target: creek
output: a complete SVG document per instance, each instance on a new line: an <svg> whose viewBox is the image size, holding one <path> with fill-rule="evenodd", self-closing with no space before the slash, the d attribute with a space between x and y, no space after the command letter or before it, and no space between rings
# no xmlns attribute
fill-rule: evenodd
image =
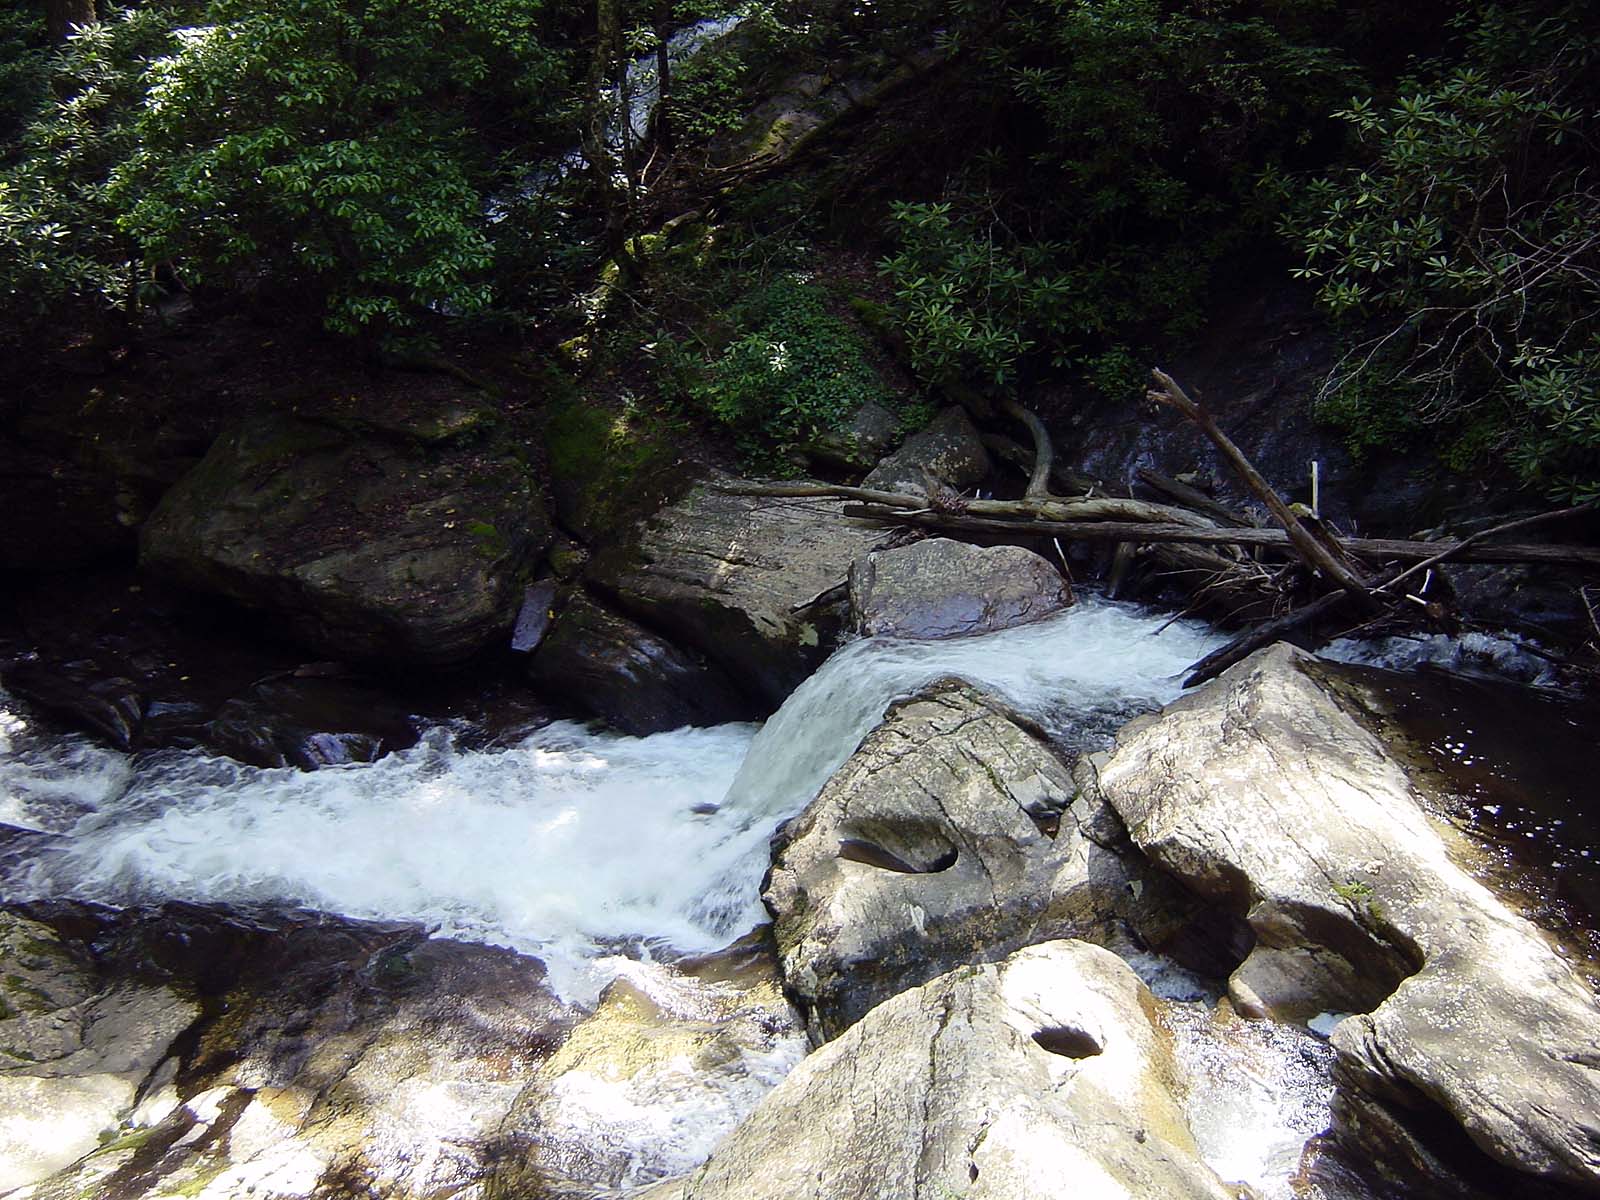
<svg viewBox="0 0 1600 1200"><path fill-rule="evenodd" d="M121 905L184 901L308 908L353 917L420 922L442 937L503 945L543 960L562 999L587 1007L619 975L639 982L651 964L723 948L767 919L758 895L774 830L801 810L893 701L944 675L960 675L998 694L1070 750L1097 749L1129 717L1177 697L1184 668L1222 640L1205 626L1090 597L1053 618L991 635L929 643L867 638L843 647L762 726L732 725L628 738L572 722L556 722L509 745L480 748L465 724L434 726L415 745L370 763L341 764L310 772L252 767L201 752L167 750L132 757L44 729L0 692L0 824L0 890L7 901L67 898ZM1305 1029L1216 1018L1216 981L1199 980L1152 956L1131 964L1173 1008L1175 1046L1200 1106L1195 1132L1204 1157L1224 1178L1248 1183L1265 1199L1290 1196L1302 1145L1328 1125L1333 1053ZM615 1135L635 1147L646 1178L692 1167L799 1055L797 1046L718 1119L698 1129L689 1155L678 1131L664 1142L645 1113Z"/></svg>

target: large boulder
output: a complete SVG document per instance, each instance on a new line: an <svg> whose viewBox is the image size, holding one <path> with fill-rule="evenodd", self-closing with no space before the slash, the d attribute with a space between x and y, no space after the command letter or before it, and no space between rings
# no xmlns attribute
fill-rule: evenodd
<svg viewBox="0 0 1600 1200"><path fill-rule="evenodd" d="M961 1196L971 1200L1230 1199L1233 1195L1197 1157L1176 1094L1181 1087L1165 1034L1154 1021L1155 1000L1124 963L1109 952L1078 942L1053 942L1023 950L1002 963L961 968L883 1003L848 1032L801 1063L696 1173L649 1196L685 1200L897 1200L918 1196Z"/></svg>
<svg viewBox="0 0 1600 1200"><path fill-rule="evenodd" d="M551 536L534 483L512 449L472 423L429 440L378 429L362 434L290 417L271 416L248 420L219 439L204 459L167 493L141 531L141 567L156 576L262 611L269 630L336 658L438 666L460 662L506 632L516 615L524 574Z"/></svg>
<svg viewBox="0 0 1600 1200"><path fill-rule="evenodd" d="M700 655L680 649L624 617L611 612L580 594L569 601L529 662L529 677L539 688L571 700L622 732L640 736L691 724L708 725L750 718L759 714L722 673Z"/></svg>
<svg viewBox="0 0 1600 1200"><path fill-rule="evenodd" d="M886 407L874 401L868 401L860 406L851 417L838 427L820 432L803 448L808 458L822 466L838 470L861 472L870 470L892 449L900 437L901 425L898 417Z"/></svg>
<svg viewBox="0 0 1600 1200"><path fill-rule="evenodd" d="M829 655L844 626L843 605L829 602L824 594L843 587L851 562L889 536L883 530L843 518L842 502L826 499L799 501L736 495L718 488L719 478L697 488L644 523L632 543L601 555L590 570L589 582L622 609L720 666L741 689L772 710Z"/></svg>
<svg viewBox="0 0 1600 1200"><path fill-rule="evenodd" d="M1229 981L1235 1004L1247 1010L1305 1018L1321 1010L1358 1014L1339 1022L1331 1035L1346 1086L1419 1127L1446 1112L1494 1161L1569 1189L1600 1194L1600 1003L1544 936L1459 866L1403 767L1316 675L1315 659L1284 644L1259 652L1198 692L1124 728L1100 782L1137 844L1189 887L1248 919L1257 944Z"/></svg>
<svg viewBox="0 0 1600 1200"><path fill-rule="evenodd" d="M862 487L894 492L921 494L926 488L929 474L949 487L959 490L974 487L989 475L992 461L975 426L962 407L950 406L940 412L926 428L908 438L900 448L879 463L863 480Z"/></svg>
<svg viewBox="0 0 1600 1200"><path fill-rule="evenodd" d="M1183 922L1182 906L1171 905L1176 889L1121 848L1117 818L1078 789L1065 765L1033 726L960 680L945 680L894 706L802 814L781 833L764 899L774 914L786 986L802 1005L815 1039L834 1038L883 1000L963 963L996 960L1029 943L1066 936L1127 943L1130 923L1151 943Z"/></svg>
<svg viewBox="0 0 1600 1200"><path fill-rule="evenodd" d="M907 546L872 552L857 560L850 572L850 602L855 628L864 635L931 639L990 632L1042 618L1071 604L1071 588L1056 568L1034 552L1015 546L978 547L946 538L931 538Z"/></svg>

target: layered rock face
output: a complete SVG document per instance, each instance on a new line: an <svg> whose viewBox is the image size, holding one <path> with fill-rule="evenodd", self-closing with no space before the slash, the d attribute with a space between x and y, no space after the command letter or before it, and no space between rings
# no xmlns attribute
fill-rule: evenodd
<svg viewBox="0 0 1600 1200"><path fill-rule="evenodd" d="M1124 729L1100 782L1138 846L1190 888L1246 917L1258 943L1229 980L1235 1003L1249 1011L1305 1018L1320 1010L1353 1013L1331 1035L1352 1103L1376 1103L1416 1123L1445 1112L1493 1159L1517 1171L1591 1194L1600 1189L1600 1003L1544 936L1455 863L1408 776L1370 729L1353 717L1315 677L1312 657L1282 644L1257 653L1206 688Z"/></svg>
<svg viewBox="0 0 1600 1200"><path fill-rule="evenodd" d="M1116 955L1083 943L1056 941L1028 948L997 964L960 968L884 1002L848 1031L800 1064L694 1175L647 1193L652 1200L896 1200L916 1196L960 1196L981 1200L1120 1199L1233 1200L1234 1194L1198 1159L1181 1110L1175 1070L1148 991Z"/></svg>
<svg viewBox="0 0 1600 1200"><path fill-rule="evenodd" d="M485 430L448 431L433 442L375 432L359 437L331 426L274 416L250 420L220 438L201 462L169 491L140 531L140 566L155 576L259 610L271 632L333 657L390 664L450 665L466 658L509 631L520 601L522 576L551 540L549 526L533 481L510 447L497 444Z"/></svg>
<svg viewBox="0 0 1600 1200"><path fill-rule="evenodd" d="M820 595L844 583L851 562L886 539L884 530L842 519L838 500L786 501L735 495L717 489L715 480L657 514L641 529L634 544L602 555L590 572L590 583L634 618L716 663L743 689L773 709L829 655L844 625L839 608L815 601Z"/></svg>

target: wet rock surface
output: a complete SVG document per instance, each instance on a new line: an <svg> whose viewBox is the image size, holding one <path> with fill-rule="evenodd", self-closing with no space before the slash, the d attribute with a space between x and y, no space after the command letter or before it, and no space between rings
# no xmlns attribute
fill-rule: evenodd
<svg viewBox="0 0 1600 1200"><path fill-rule="evenodd" d="M1081 797L1066 765L1031 725L959 680L947 680L894 707L808 807L780 836L764 898L774 915L786 985L806 1011L814 1039L834 1038L887 998L961 964L995 960L1029 943L1066 936L1130 944L1132 926L1153 942L1182 924L1187 914L1171 886L1118 845L1118 821L1090 797Z"/></svg>
<svg viewBox="0 0 1600 1200"><path fill-rule="evenodd" d="M886 531L841 518L841 501L790 501L734 495L717 489L715 478L643 524L632 545L604 552L592 566L588 582L622 610L686 648L705 655L770 711L833 650L845 622L840 606L817 598L844 583L851 561L886 541Z"/></svg>
<svg viewBox="0 0 1600 1200"><path fill-rule="evenodd" d="M1058 570L1039 555L1016 546L977 547L947 538L930 538L911 545L869 553L852 565L850 576L850 604L855 627L862 635L919 638L938 638L996 631L1049 615L1071 604L1071 589Z"/></svg>
<svg viewBox="0 0 1600 1200"><path fill-rule="evenodd" d="M579 594L567 604L529 663L528 678L549 695L575 703L624 733L643 735L691 724L710 725L758 716L757 706L743 696L726 676L702 656L685 651Z"/></svg>
<svg viewBox="0 0 1600 1200"><path fill-rule="evenodd" d="M521 597L522 575L549 542L549 528L532 480L509 448L474 426L444 429L436 440L351 431L288 416L250 419L219 439L203 461L168 492L141 531L140 566L151 575L258 610L274 633L331 656L390 664L443 665L460 662L509 630Z"/></svg>
<svg viewBox="0 0 1600 1200"><path fill-rule="evenodd" d="M370 759L415 743L417 730L405 703L370 677L338 663L312 662L277 644L251 642L226 615L192 598L119 570L55 576L22 581L11 596L10 613L0 613L0 683L39 709L123 751L197 746L260 766L317 766Z"/></svg>
<svg viewBox="0 0 1600 1200"><path fill-rule="evenodd" d="M595 1011L583 1020L521 1095L502 1126L503 1155L517 1162L496 1172L495 1186L508 1194L593 1196L599 1188L635 1188L697 1167L805 1053L805 1039L798 1015L783 996L770 966L761 979L706 984L674 973L639 970L610 983Z"/></svg>
<svg viewBox="0 0 1600 1200"><path fill-rule="evenodd" d="M77 968L76 989L87 994L92 1022L76 1057L88 1065L69 1076L60 1071L38 1086L59 1109L91 1129L65 1163L37 1164L20 1197L183 1194L204 1196L429 1195L465 1186L486 1175L489 1138L531 1072L558 1043L571 1014L544 988L541 964L504 950L429 940L416 926L357 922L306 914L271 915L186 905L118 913L56 904L33 913L52 927L36 939ZM67 1086L82 1077L125 1078L124 1090L94 1106ZM71 993L46 999L50 1021L62 1022L74 1012ZM115 1006L116 1025L98 1015Z"/></svg>
<svg viewBox="0 0 1600 1200"><path fill-rule="evenodd" d="M885 1002L843 1035L801 1063L703 1167L683 1181L649 1193L653 1200L857 1200L943 1195L1013 1200L1093 1196L1158 1198L1234 1196L1197 1157L1177 1099L1179 1083L1148 992L1120 958L1078 942L1051 942L1022 951L997 964L961 968Z"/></svg>
<svg viewBox="0 0 1600 1200"><path fill-rule="evenodd" d="M1589 1193L1600 1191L1600 1007L1591 991L1541 934L1457 865L1406 773L1375 736L1308 673L1309 656L1282 645L1260 652L1199 692L1125 728L1099 781L1137 844L1187 885L1247 918L1258 943L1229 981L1236 1002L1249 1010L1307 1016L1320 1009L1352 1014L1332 1031L1348 1107L1389 1114L1387 1128L1424 1127L1446 1113L1490 1159L1540 1180Z"/></svg>

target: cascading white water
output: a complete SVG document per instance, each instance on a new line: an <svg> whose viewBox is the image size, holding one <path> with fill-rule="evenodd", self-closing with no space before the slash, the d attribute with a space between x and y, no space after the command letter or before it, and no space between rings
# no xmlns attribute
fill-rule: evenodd
<svg viewBox="0 0 1600 1200"><path fill-rule="evenodd" d="M58 744L56 771L74 776L80 756L87 779L67 786L69 806L47 789L11 786L6 820L63 834L4 880L10 897L71 896L119 903L170 900L295 903L352 916L421 920L447 935L504 944L546 959L554 985L571 1000L591 999L617 967L607 956L665 948L698 953L722 945L764 919L758 892L772 830L803 807L894 699L941 675L962 674L1069 739L1104 734L1132 712L1153 707L1177 695L1179 673L1217 640L1200 626L1179 623L1158 634L1162 618L1091 598L1058 617L1000 633L931 644L872 639L847 646L794 694L762 731L739 724L629 738L562 722L506 750L467 751L444 728L431 730L416 747L368 764L348 764L311 773L250 767L197 752L168 752L131 759L69 741ZM52 774L42 759L19 770L30 779Z"/></svg>

